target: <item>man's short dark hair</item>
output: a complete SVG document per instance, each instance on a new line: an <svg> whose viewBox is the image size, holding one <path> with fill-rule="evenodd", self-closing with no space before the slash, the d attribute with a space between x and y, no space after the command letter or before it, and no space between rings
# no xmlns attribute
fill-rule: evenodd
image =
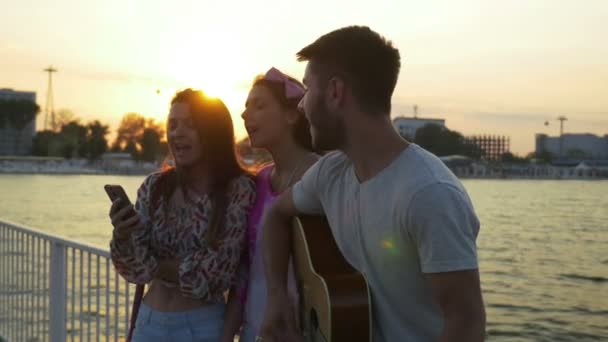
<svg viewBox="0 0 608 342"><path fill-rule="evenodd" d="M353 93L358 103L364 108L371 111L379 111L386 114L390 114L391 106L391 98L397 81L400 68L400 55L398 50L386 39L366 26L350 26L333 31L322 36L314 42L300 50L297 54L298 61L310 61L319 68L313 69L323 78L328 79L337 74L344 77L347 82L351 85Z"/></svg>

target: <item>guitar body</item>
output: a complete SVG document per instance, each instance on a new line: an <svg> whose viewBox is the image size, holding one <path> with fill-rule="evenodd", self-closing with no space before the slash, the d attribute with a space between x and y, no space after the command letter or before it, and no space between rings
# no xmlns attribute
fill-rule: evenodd
<svg viewBox="0 0 608 342"><path fill-rule="evenodd" d="M372 341L371 301L368 285L364 277L349 264L338 249L329 226L325 218L320 216L304 216L294 219L293 241L294 265L300 298L299 309L299 318L302 332L307 342L355 342Z"/></svg>

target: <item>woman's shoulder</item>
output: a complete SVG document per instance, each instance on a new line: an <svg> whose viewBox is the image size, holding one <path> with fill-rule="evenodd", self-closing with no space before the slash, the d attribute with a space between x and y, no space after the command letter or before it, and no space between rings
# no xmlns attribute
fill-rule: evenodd
<svg viewBox="0 0 608 342"><path fill-rule="evenodd" d="M158 171L157 171L147 175L144 181L144 182L153 183L162 177L169 172L172 172L167 170L165 171L160 170Z"/></svg>
<svg viewBox="0 0 608 342"><path fill-rule="evenodd" d="M149 196L149 198L154 197L158 200L158 196L162 194L166 189L171 187L171 184L175 183L177 179L169 177L175 176L175 169L168 169L166 170L161 170L147 175L138 190L138 197L144 198Z"/></svg>
<svg viewBox="0 0 608 342"><path fill-rule="evenodd" d="M244 173L236 177L230 182L229 191L233 193L238 193L255 192L256 188L255 176L248 173Z"/></svg>
<svg viewBox="0 0 608 342"><path fill-rule="evenodd" d="M165 177L169 175L171 173L175 171L171 169L167 170L162 170L154 172L146 176L142 184L142 186L149 187L151 187L158 183L160 179Z"/></svg>
<svg viewBox="0 0 608 342"><path fill-rule="evenodd" d="M253 175L249 174L243 174L236 177L230 182L226 196L230 198L230 203L236 204L240 207L250 207L254 203L256 196L256 184Z"/></svg>

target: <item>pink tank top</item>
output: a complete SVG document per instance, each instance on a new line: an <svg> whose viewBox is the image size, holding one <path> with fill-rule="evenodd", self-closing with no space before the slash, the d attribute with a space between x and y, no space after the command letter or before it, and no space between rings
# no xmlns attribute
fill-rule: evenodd
<svg viewBox="0 0 608 342"><path fill-rule="evenodd" d="M256 183L256 200L249 217L247 234L248 240L249 270L249 280L246 292L245 300L244 327L245 335L255 336L259 330L262 323L266 305L267 293L266 294L267 286L264 270L262 244L262 225L265 213L279 194L272 191L270 179L270 174L275 165L271 165L265 167L258 173ZM289 295L297 311L298 295L292 263L290 261L288 277L288 287Z"/></svg>

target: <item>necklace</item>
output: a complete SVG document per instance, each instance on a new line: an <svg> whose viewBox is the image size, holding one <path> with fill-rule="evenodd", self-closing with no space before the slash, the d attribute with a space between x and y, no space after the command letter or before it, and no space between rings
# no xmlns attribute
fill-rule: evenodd
<svg viewBox="0 0 608 342"><path fill-rule="evenodd" d="M278 187L277 190L281 190L281 192L283 191L290 186L292 182L296 172L300 167L304 161L304 159L303 157L293 169L291 173L285 186ZM276 166L274 169L276 175Z"/></svg>

